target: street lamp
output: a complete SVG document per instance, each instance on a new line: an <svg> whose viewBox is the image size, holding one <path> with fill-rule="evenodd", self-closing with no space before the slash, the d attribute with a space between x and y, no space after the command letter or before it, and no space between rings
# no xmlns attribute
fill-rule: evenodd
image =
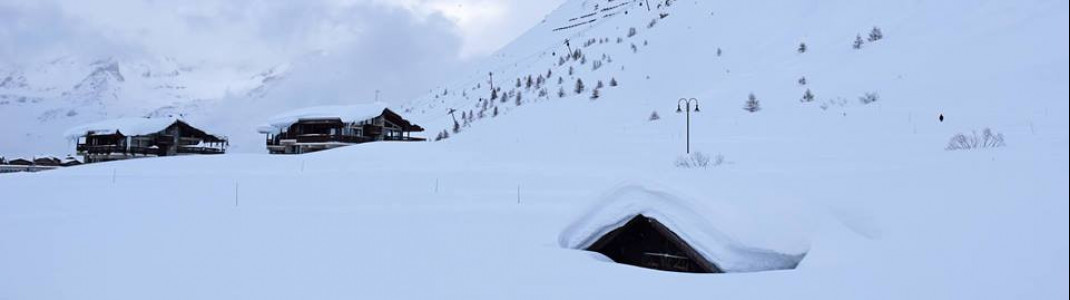
<svg viewBox="0 0 1070 300"><path fill-rule="evenodd" d="M695 98L681 98L678 103L677 113L686 113L686 118L687 122L686 129L686 138L687 142L686 147L686 153L689 154L690 152L690 121L691 105L694 104L694 112L700 112L698 100Z"/></svg>

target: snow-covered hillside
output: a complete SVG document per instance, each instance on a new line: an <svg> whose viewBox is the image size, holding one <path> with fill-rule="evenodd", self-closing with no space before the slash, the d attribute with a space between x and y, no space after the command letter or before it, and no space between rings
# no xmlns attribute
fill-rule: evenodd
<svg viewBox="0 0 1070 300"><path fill-rule="evenodd" d="M198 118L210 113L211 105L227 97L257 97L287 70L283 67L260 69L210 66L178 62L171 58L154 59L130 57L112 57L93 59L72 56L60 58L37 65L20 65L0 66L0 118L7 127L0 132L0 155L23 156L46 154L59 155L72 153L73 149L62 136L63 132L73 126L112 118L181 115Z"/></svg>
<svg viewBox="0 0 1070 300"><path fill-rule="evenodd" d="M456 299L705 298L770 299L1067 299L1070 245L1068 85L1068 6L1058 1L977 2L831 1L653 1L589 0L567 1L543 22L458 80L401 108L434 136L445 129L451 137L438 143L373 143L294 157L248 154L150 159L95 164L36 174L0 174L0 298L23 299L355 298ZM788 254L806 253L795 270L718 274L679 274L609 263L599 254L572 249L577 223L616 216L615 202L666 210L677 200L696 205L695 211L665 215L704 218L702 235L722 244ZM685 152L685 115L674 112L681 97L698 99L702 111L691 113L691 149L713 157L706 168L683 168L675 165ZM1004 147L946 151L952 136L987 129L1004 135ZM762 109L752 114L742 108L752 93ZM563 61L566 40L582 54ZM491 102L490 72L501 91ZM884 34L878 41L865 41L875 26ZM585 90L576 94L576 80L583 80ZM857 35L864 40L859 50L852 47ZM461 126L455 133L450 108ZM808 89L814 101L802 101Z"/></svg>

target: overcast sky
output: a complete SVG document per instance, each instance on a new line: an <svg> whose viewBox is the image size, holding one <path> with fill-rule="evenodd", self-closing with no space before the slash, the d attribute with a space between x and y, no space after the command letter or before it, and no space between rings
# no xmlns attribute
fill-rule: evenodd
<svg viewBox="0 0 1070 300"><path fill-rule="evenodd" d="M4 60L25 59L43 55L59 55L72 51L146 51L192 59L275 59L301 55L314 50L330 50L353 42L360 36L391 36L390 29L372 23L380 21L385 17L394 18L393 23L428 23L440 30L434 34L451 34L461 41L458 55L463 58L485 55L497 49L536 23L564 0L232 0L0 0L0 54ZM376 41L361 41L371 44Z"/></svg>
<svg viewBox="0 0 1070 300"><path fill-rule="evenodd" d="M410 98L442 83L463 63L485 57L537 23L565 0L12 0L0 0L0 66L14 64L28 65L65 56L98 57L125 57L129 56L172 57L187 63L204 63L262 68L295 61L308 61L298 73L315 73L316 80L304 79L303 85L314 84L336 89L325 94L371 94L377 88L394 98ZM331 98L321 102L338 102Z"/></svg>

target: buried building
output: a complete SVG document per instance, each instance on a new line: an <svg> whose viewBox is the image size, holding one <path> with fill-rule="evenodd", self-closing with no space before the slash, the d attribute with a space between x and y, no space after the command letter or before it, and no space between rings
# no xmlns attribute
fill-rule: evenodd
<svg viewBox="0 0 1070 300"><path fill-rule="evenodd" d="M302 154L345 146L378 141L425 141L425 139L411 136L411 132L423 132L423 128L405 119L381 103L372 104L311 107L279 115L270 119L268 124L260 127L258 131L266 136L266 146L271 154Z"/></svg>
<svg viewBox="0 0 1070 300"><path fill-rule="evenodd" d="M104 121L75 127L67 131L66 136L69 140L76 141L78 154L84 157L84 162L89 163L145 157L209 154L224 154L229 143L226 138L210 134L176 118L125 118Z"/></svg>
<svg viewBox="0 0 1070 300"><path fill-rule="evenodd" d="M711 222L712 215L700 213L696 206L687 204L683 200L668 194L630 185L618 190L564 230L559 238L559 244L563 247L600 253L618 263L665 271L696 273L726 273L794 269L805 255L805 251L797 250L806 247L786 247L794 250L760 248L745 244L739 240L724 225L729 222Z"/></svg>

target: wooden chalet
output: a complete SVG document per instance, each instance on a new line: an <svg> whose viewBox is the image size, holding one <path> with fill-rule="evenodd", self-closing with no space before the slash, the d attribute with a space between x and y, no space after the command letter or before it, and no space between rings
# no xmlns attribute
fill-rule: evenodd
<svg viewBox="0 0 1070 300"><path fill-rule="evenodd" d="M173 118L132 118L112 120L81 126L68 131L67 138L77 141L76 151L84 158L83 163L90 163L144 157L154 157L184 155L202 155L223 154L229 145L226 138L210 134L181 120Z"/></svg>
<svg viewBox="0 0 1070 300"><path fill-rule="evenodd" d="M271 154L299 154L370 142L385 141L426 141L420 137L413 137L411 133L425 131L422 127L412 123L382 104L369 104L367 105L332 106L307 108L271 118L270 124L260 128L260 133L265 134L267 148Z"/></svg>
<svg viewBox="0 0 1070 300"><path fill-rule="evenodd" d="M806 255L805 249L771 249L745 244L730 238L735 230L750 230L736 227L735 223L717 221L718 212L705 210L703 205L661 191L651 190L635 184L618 188L595 205L563 231L559 237L559 244L566 248L596 252L617 263L664 271L695 273L728 273L794 269Z"/></svg>
<svg viewBox="0 0 1070 300"><path fill-rule="evenodd" d="M6 162L8 165L19 166L33 166L34 162L31 160L23 158L17 158Z"/></svg>
<svg viewBox="0 0 1070 300"><path fill-rule="evenodd" d="M657 220L643 215L637 215L621 227L614 230L603 236L585 250L598 252L619 263L660 270L668 271L694 273L723 273L718 267L700 254L685 241Z"/></svg>
<svg viewBox="0 0 1070 300"><path fill-rule="evenodd" d="M61 166L62 162L61 160L55 157L38 157L34 159L34 165L40 166L44 166L55 167Z"/></svg>

